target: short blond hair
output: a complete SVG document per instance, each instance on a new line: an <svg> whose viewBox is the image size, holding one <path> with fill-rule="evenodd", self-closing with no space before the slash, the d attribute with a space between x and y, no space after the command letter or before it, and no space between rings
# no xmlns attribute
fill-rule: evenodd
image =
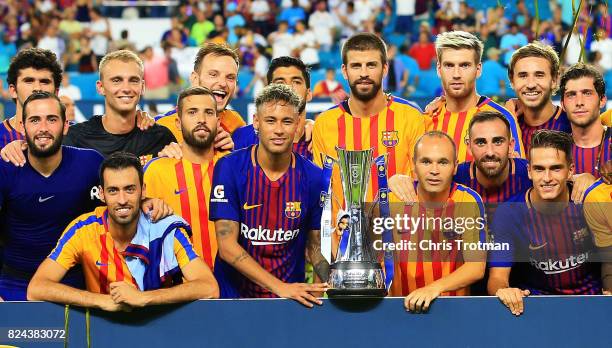
<svg viewBox="0 0 612 348"><path fill-rule="evenodd" d="M481 63L483 51L483 45L482 41L472 34L464 31L449 31L437 35L435 43L437 58L438 62L441 62L443 50L448 49L458 50L461 49L467 49L475 51L475 63Z"/></svg>
<svg viewBox="0 0 612 348"><path fill-rule="evenodd" d="M128 50L118 50L107 54L102 58L99 64L99 69L100 81L103 78L102 73L104 68L110 61L115 60L119 60L123 62L135 62L138 66L141 72L141 78L144 74L144 64L140 57L133 52Z"/></svg>
<svg viewBox="0 0 612 348"><path fill-rule="evenodd" d="M512 80L515 65L518 60L529 57L545 58L550 64L550 71L553 79L557 79L559 74L560 64L560 60L554 49L550 46L538 41L533 42L521 47L515 51L512 55L508 70L508 76L510 80Z"/></svg>

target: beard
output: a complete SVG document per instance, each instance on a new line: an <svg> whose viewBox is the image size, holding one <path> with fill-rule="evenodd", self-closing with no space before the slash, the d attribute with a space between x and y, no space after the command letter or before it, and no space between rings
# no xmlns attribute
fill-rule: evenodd
<svg viewBox="0 0 612 348"><path fill-rule="evenodd" d="M192 147L200 150L204 150L210 148L213 143L217 133L217 129L215 128L211 130L207 125L201 125L195 127L191 132L182 127L181 128L182 133L186 144ZM195 134L195 132L201 130L206 130L210 133L204 138L198 137Z"/></svg>
<svg viewBox="0 0 612 348"><path fill-rule="evenodd" d="M28 151L34 156L40 158L47 158L54 155L59 151L60 151L63 139L63 133L60 133L57 137L53 137L50 133L43 134L53 138L52 143L46 148L41 148L36 145L34 137L30 137L26 131L26 139L28 146Z"/></svg>
<svg viewBox="0 0 612 348"><path fill-rule="evenodd" d="M491 178L495 178L502 174L508 164L508 160L506 157L505 162L500 158L496 156L485 156L476 162L477 167L486 177ZM501 164L496 168L487 168L484 166L484 162L488 162L490 161L495 161Z"/></svg>
<svg viewBox="0 0 612 348"><path fill-rule="evenodd" d="M368 78L364 79L359 79L349 84L352 96L361 101L366 102L371 100L377 95L381 88L382 82L376 82ZM360 92L356 84L366 81L372 84L372 89L368 92Z"/></svg>

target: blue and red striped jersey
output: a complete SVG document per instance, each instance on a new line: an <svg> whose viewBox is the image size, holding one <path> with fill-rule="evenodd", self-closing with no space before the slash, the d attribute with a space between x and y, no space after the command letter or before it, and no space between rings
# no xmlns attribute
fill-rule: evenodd
<svg viewBox="0 0 612 348"><path fill-rule="evenodd" d="M321 207L319 201L320 195L323 190L322 170L309 161L300 156L293 155L290 167L277 181L270 181L257 161L257 145L245 149L239 150L221 159L216 163L213 175L213 189L210 201L210 220L228 220L238 222L240 227L238 242L265 270L284 282L305 282L305 248L309 230L320 230ZM250 281L218 256L215 263L214 273L221 287L221 298L250 297L276 297L271 292Z"/></svg>
<svg viewBox="0 0 612 348"><path fill-rule="evenodd" d="M0 149L7 145L9 143L15 140L19 140L24 139L24 136L15 129L10 125L9 118L0 123Z"/></svg>
<svg viewBox="0 0 612 348"><path fill-rule="evenodd" d="M606 159L611 158L612 154L610 152L610 143L612 142L612 138L608 136L603 138L604 144L591 148L586 148L580 147L574 144L573 147L573 158L575 165L575 174L590 173L598 179L600 175L596 167L600 159Z"/></svg>
<svg viewBox="0 0 612 348"><path fill-rule="evenodd" d="M553 114L549 120L542 124L537 126L530 126L525 123L524 115L519 113L518 117L518 121L521 129L522 137L522 141L526 152L529 151L531 139L533 135L537 130L544 129L554 130L564 132L570 134L572 133L571 124L569 120L565 111L559 106L555 106L555 110Z"/></svg>
<svg viewBox="0 0 612 348"><path fill-rule="evenodd" d="M508 162L509 170L509 176L502 186L494 189L487 189L478 182L476 175L477 168L474 162L464 162L459 164L456 175L453 180L474 190L482 197L484 204L493 203L501 203L506 201L520 192L532 186L532 183L528 176L527 169L528 161L520 158L510 158Z"/></svg>
<svg viewBox="0 0 612 348"><path fill-rule="evenodd" d="M543 213L534 208L530 199L531 188L520 193L498 208L492 224L491 232L495 243L508 243L509 250L490 251L489 257L490 267L508 267L519 266L523 263L521 278L518 283L510 285L530 290L531 294L558 295L585 294L600 294L602 290L598 266L590 260L594 252L592 237L583 215L582 206L567 202L565 208L558 204L556 213Z"/></svg>
<svg viewBox="0 0 612 348"><path fill-rule="evenodd" d="M245 148L259 143L259 138L252 124L245 126L236 129L232 135L232 139L234 143L234 150ZM311 161L313 160L313 156L312 152L308 150L309 142L305 142L305 136L303 136L297 143L293 143L293 152L298 154Z"/></svg>

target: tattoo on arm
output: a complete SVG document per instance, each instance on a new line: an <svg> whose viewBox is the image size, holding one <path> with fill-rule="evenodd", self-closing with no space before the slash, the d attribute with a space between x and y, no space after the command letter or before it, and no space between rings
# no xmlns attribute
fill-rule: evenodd
<svg viewBox="0 0 612 348"><path fill-rule="evenodd" d="M231 263L232 265L233 266L234 266L239 262L243 261L249 257L249 254L245 251L242 252L242 253L234 258Z"/></svg>
<svg viewBox="0 0 612 348"><path fill-rule="evenodd" d="M329 275L329 264L322 254L321 249L321 239L319 231L310 231L310 237L308 241L307 252L309 253L310 261L312 262L314 271L322 281L327 282Z"/></svg>
<svg viewBox="0 0 612 348"><path fill-rule="evenodd" d="M221 222L216 224L215 226L216 230L216 234L218 239L222 239L226 238L232 234L233 230L231 222L225 221L221 221Z"/></svg>

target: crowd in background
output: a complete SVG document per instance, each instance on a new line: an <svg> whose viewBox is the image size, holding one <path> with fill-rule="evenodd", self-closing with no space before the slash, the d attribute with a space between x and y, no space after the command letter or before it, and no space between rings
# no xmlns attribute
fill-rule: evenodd
<svg viewBox="0 0 612 348"><path fill-rule="evenodd" d="M560 0L538 1L540 19L535 16L534 1L513 1L501 8L496 0L437 0L337 0L319 1L297 0L181 0L177 6L121 7L102 6L101 0L6 0L0 7L0 29L3 34L0 46L0 74L6 74L11 57L20 49L33 46L49 49L56 54L67 72L96 73L100 58L110 51L126 48L136 51L136 44L130 40L130 30L124 30L119 37L111 37L109 17L137 18L154 17L168 17L172 26L160 39L158 47L146 47L137 51L145 63L146 99L167 99L189 83L179 75L175 54L188 47L196 47L207 41L226 43L239 51L243 71L249 71L249 83L241 84L240 95L251 96L265 85L265 73L271 59L283 55L296 56L324 78L313 89L320 96L342 98L344 91L330 92L327 85L338 87L339 49L344 39L357 32L366 31L379 33L390 46L390 71L385 83L385 89L408 98L419 83L419 72L435 68L436 53L433 42L437 34L450 30L463 30L477 34L485 42L483 71L489 80L486 93L504 96L507 88L503 81L507 65L514 50L533 40L541 40L552 45L559 54L569 36L569 42L563 60L565 66L578 62L581 54L604 74L612 69L612 22L606 1L585 1L573 31L573 6L577 7L579 1Z"/></svg>

